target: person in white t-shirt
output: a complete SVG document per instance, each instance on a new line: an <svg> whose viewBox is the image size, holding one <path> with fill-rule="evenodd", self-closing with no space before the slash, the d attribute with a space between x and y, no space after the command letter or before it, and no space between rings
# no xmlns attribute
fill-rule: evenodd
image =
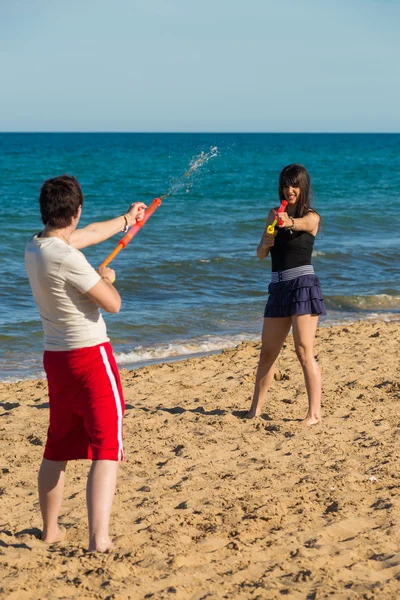
<svg viewBox="0 0 400 600"><path fill-rule="evenodd" d="M44 366L48 382L50 418L46 445L38 479L40 505L43 521L43 542L52 543L63 538L65 533L58 527L58 516L62 500L66 466L69 460L92 459L87 484L87 505L89 525L89 551L105 551L113 546L109 536L109 522L116 485L118 465L123 458L122 425L124 402L119 374L100 309L114 314L120 311L121 299L114 285L115 271L107 267L94 270L80 250L103 241L143 219L145 204L138 202L131 205L125 214L109 221L96 223L77 229L83 206L83 194L78 182L73 176L63 175L46 181L40 190L40 207L44 230L30 239L25 251L25 264L33 295L39 310L44 330Z"/></svg>

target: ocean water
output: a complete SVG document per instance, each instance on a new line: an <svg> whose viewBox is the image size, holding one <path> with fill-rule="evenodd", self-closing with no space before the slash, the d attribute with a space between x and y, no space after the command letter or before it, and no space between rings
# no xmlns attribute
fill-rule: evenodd
<svg viewBox="0 0 400 600"><path fill-rule="evenodd" d="M1 206L0 271L1 291L0 314L0 380L13 380L42 375L42 328L24 270L24 250L28 237L41 229L38 205L39 186L45 179L64 173L74 174L82 184L85 200L81 225L122 214L133 200L149 203L155 196L168 196L127 248L112 263L124 305L118 315L104 315L119 364L129 367L233 346L245 339L259 339L269 280L270 261L259 261L255 253L269 209L277 204L277 180L281 168L292 161L304 164L312 176L315 207L322 216L322 227L315 244L314 265L322 285L328 312L321 325L364 319L400 319L400 134L0 134L0 194ZM84 252L97 268L122 236L117 236Z"/></svg>

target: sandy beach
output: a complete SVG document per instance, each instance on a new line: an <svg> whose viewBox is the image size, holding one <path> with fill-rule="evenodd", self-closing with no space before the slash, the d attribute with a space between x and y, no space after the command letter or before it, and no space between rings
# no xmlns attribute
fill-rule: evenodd
<svg viewBox="0 0 400 600"><path fill-rule="evenodd" d="M86 552L87 534L85 491L88 462L69 463L61 520L69 538L64 542L46 547L40 540L40 518L36 488L37 469L42 455L48 419L48 401L45 381L26 381L0 385L1 445L0 517L0 597L12 600L76 598L80 599L250 599L289 598L315 600L324 598L382 600L400 598L399 461L400 419L400 322L361 323L318 329L316 353L323 372L323 423L307 429L298 421L306 414L307 402L301 370L288 337L262 417L250 421L243 418L250 401L260 345L248 343L219 354L121 372L126 401L125 440L126 463L121 466L111 528L117 550L100 556Z"/></svg>

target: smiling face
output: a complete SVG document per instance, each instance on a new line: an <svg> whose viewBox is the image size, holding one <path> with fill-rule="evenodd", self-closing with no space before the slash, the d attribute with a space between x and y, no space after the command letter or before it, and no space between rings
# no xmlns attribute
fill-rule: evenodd
<svg viewBox="0 0 400 600"><path fill-rule="evenodd" d="M285 200L287 200L288 204L293 206L296 204L300 197L301 191L299 186L291 185L287 185L289 186L284 186L282 190L283 194Z"/></svg>
<svg viewBox="0 0 400 600"><path fill-rule="evenodd" d="M288 214L297 218L304 216L308 212L310 204L310 180L309 175L305 168L298 164L292 164L285 167L280 174L279 181L279 197L281 200L285 199L288 203L287 209Z"/></svg>

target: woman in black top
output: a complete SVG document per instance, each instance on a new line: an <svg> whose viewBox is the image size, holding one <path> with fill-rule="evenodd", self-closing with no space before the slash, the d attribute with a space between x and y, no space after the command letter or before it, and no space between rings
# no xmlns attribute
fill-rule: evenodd
<svg viewBox="0 0 400 600"><path fill-rule="evenodd" d="M326 314L324 303L319 281L311 264L311 258L314 241L319 227L320 217L310 206L310 176L304 167L294 164L284 168L279 177L279 199L287 201L286 212L280 213L277 228L272 235L265 230L257 250L258 257L263 261L270 252L272 261L272 274L267 305L265 306L261 353L257 371L253 401L247 417L251 418L260 415L264 399L273 379L275 362L291 327L292 327L296 353L303 370L309 405L305 421L309 426L321 421L321 377L319 367L314 356L314 341L319 315ZM276 216L276 208L269 212L266 226L272 224Z"/></svg>

